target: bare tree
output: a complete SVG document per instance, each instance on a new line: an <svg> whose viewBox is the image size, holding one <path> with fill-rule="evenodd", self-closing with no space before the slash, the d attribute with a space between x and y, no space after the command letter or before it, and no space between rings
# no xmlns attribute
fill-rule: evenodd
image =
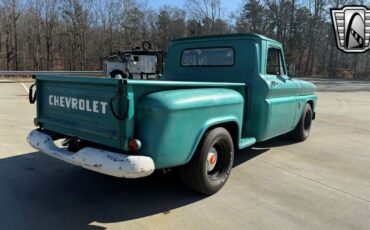
<svg viewBox="0 0 370 230"><path fill-rule="evenodd" d="M221 1L219 0L187 0L187 2L186 2L188 10L193 18L203 23L207 29L206 33L215 33L216 31L216 24L217 20L221 19L222 13Z"/></svg>
<svg viewBox="0 0 370 230"><path fill-rule="evenodd" d="M287 62L296 64L299 75L319 75L340 76L344 75L359 78L368 76L370 72L370 55L365 53L360 55L346 54L337 49L330 16L330 8L339 8L346 4L364 4L370 2L361 0L245 0L239 10L234 13L233 21L225 17L225 13L220 0L187 0L185 9L166 6L156 9L151 8L144 0L0 0L0 68L11 70L27 69L44 70L65 69L76 70L101 69L101 59L113 51L130 49L134 46L139 46L143 40L151 40L155 47L166 50L169 46L171 40L179 37L238 32L255 32L274 38L283 43Z"/></svg>
<svg viewBox="0 0 370 230"><path fill-rule="evenodd" d="M53 68L53 64L54 54L53 56L54 33L55 27L56 27L58 14L57 13L57 9L59 1L57 0L43 0L44 8L43 13L44 11L44 26L46 45L47 66L47 70L49 70Z"/></svg>
<svg viewBox="0 0 370 230"><path fill-rule="evenodd" d="M42 2L39 0L30 1L28 3L28 8L25 12L25 17L26 15L29 17L20 18L22 19L21 24L29 23L29 26L25 28L25 32L24 37L26 37L28 41L28 48L29 54L25 57L32 59L33 63L32 64L33 68L37 70L41 70L42 68L43 51L42 42L42 35L41 37L42 30L41 26L42 20L41 16L42 8ZM25 62L24 65L28 65Z"/></svg>
<svg viewBox="0 0 370 230"><path fill-rule="evenodd" d="M267 12L266 11L263 5L257 0L253 0L249 1L246 1L243 6L240 17L237 23L237 30L241 32L249 32L265 34L267 27L268 23L265 12Z"/></svg>
<svg viewBox="0 0 370 230"><path fill-rule="evenodd" d="M83 7L83 6L79 0L63 0L63 17L67 25L68 25L67 30L67 35L69 36L69 40L71 44L70 50L71 56L71 60L73 60L72 68L75 69L76 67L85 69L86 67L87 56L86 49L87 38L86 35L88 25L87 22L88 17L87 13Z"/></svg>
<svg viewBox="0 0 370 230"><path fill-rule="evenodd" d="M177 8L173 8L166 6L160 10L156 23L157 37L159 38L158 45L163 49L167 49L169 45L169 41L176 38L185 36L186 32L185 12Z"/></svg>
<svg viewBox="0 0 370 230"><path fill-rule="evenodd" d="M15 70L19 70L19 64L18 41L18 20L21 14L22 10L22 6L19 0L3 0L2 2L4 10L3 19L3 25L5 26L6 40L6 56L7 68L10 69L10 65L13 59L15 63Z"/></svg>

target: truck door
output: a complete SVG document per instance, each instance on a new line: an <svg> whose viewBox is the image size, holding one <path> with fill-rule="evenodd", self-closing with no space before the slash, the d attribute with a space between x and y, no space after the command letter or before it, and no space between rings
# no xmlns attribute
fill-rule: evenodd
<svg viewBox="0 0 370 230"><path fill-rule="evenodd" d="M268 118L266 135L270 137L276 136L287 132L291 130L294 122L297 103L298 84L295 80L288 77L287 75L282 48L277 46L269 46L268 48L265 79L269 85L270 91L266 99L268 108Z"/></svg>

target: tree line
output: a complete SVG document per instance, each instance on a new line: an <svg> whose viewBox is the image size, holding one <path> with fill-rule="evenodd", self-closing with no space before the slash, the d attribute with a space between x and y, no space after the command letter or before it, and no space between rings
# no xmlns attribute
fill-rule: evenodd
<svg viewBox="0 0 370 230"><path fill-rule="evenodd" d="M330 8L339 8L347 4L365 4L369 5L370 1L328 0L241 0L239 9L235 12L227 13L220 0L186 0L185 5L180 7L172 7L164 5L158 9L154 9L144 0L4 0L0 0L0 69L5 70L96 70L101 69L103 58L111 52L127 50L140 45L142 41L147 40L151 42L155 49L167 50L172 39L183 37L242 32L259 33L280 41L284 45L287 62L295 65L296 75L303 76L319 76L357 78L364 78L370 75L370 52L361 54L347 54L337 49L330 14Z"/></svg>

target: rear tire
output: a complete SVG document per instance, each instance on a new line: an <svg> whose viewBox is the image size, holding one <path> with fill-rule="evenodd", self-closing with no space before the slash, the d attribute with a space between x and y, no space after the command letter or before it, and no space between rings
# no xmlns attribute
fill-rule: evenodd
<svg viewBox="0 0 370 230"><path fill-rule="evenodd" d="M186 185L190 188L207 195L212 195L221 189L227 181L232 169L234 158L234 149L232 137L225 128L219 127L207 132L204 136L193 157L190 162L180 168L180 176L185 185Z"/></svg>
<svg viewBox="0 0 370 230"><path fill-rule="evenodd" d="M126 78L126 76L123 72L119 71L113 71L111 74L111 78L122 79L122 78Z"/></svg>
<svg viewBox="0 0 370 230"><path fill-rule="evenodd" d="M310 133L312 123L313 113L311 106L309 103L307 103L304 108L302 115L297 125L294 130L289 133L289 137L294 140L301 141L303 141L307 139Z"/></svg>

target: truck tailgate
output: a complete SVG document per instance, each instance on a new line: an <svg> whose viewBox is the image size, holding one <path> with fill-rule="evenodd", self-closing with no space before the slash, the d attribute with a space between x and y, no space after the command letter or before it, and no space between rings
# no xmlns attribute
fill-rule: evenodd
<svg viewBox="0 0 370 230"><path fill-rule="evenodd" d="M122 80L117 79L99 78L77 77L60 77L43 75L36 77L37 97L37 118L39 123L42 128L72 137L74 136L84 140L120 149L124 149L127 138L127 133L122 130L127 123L125 115L128 111L128 103L125 84ZM110 107L110 100L112 103L113 110L117 112L115 117Z"/></svg>

